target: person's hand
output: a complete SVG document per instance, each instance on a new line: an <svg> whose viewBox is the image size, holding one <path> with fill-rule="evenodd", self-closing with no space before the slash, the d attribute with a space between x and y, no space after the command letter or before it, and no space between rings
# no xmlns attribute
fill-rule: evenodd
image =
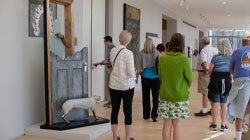
<svg viewBox="0 0 250 140"><path fill-rule="evenodd" d="M109 63L108 62L107 60L104 60L100 63L105 64Z"/></svg>
<svg viewBox="0 0 250 140"><path fill-rule="evenodd" d="M96 64L92 64L96 67L101 64L99 63L94 63Z"/></svg>
<svg viewBox="0 0 250 140"><path fill-rule="evenodd" d="M62 39L64 38L64 35L60 33L56 33L57 38Z"/></svg>
<svg viewBox="0 0 250 140"><path fill-rule="evenodd" d="M208 73L209 72L205 71L204 70L203 75L208 75Z"/></svg>
<svg viewBox="0 0 250 140"><path fill-rule="evenodd" d="M135 73L137 73L138 72L136 68L135 69Z"/></svg>

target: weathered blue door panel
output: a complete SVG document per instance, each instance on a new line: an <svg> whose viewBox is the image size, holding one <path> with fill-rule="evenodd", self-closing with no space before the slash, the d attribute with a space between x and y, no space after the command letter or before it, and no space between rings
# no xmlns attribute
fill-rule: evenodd
<svg viewBox="0 0 250 140"><path fill-rule="evenodd" d="M84 98L88 97L88 67L87 69L88 61L88 50L89 49L85 48L79 52L76 53L75 56L69 56L64 60L62 60L58 57L52 52L51 53L51 59L52 92L52 116L53 124L63 122L62 118L61 120L61 115L63 114L62 107L63 103L69 99L75 99ZM80 110L74 109L65 116L69 120L81 120L87 117L88 117L88 110Z"/></svg>

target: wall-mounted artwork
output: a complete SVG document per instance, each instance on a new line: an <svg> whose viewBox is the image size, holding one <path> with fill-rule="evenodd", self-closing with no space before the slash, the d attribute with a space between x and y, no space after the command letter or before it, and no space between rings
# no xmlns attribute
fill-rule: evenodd
<svg viewBox="0 0 250 140"><path fill-rule="evenodd" d="M43 37L44 35L44 18L43 14L44 14L43 4L44 4L43 0L29 0L29 14L28 35L31 37ZM51 34L55 33L54 32L53 28L54 26L54 22L57 17L57 5L55 3L51 3L50 6L50 22Z"/></svg>
<svg viewBox="0 0 250 140"><path fill-rule="evenodd" d="M158 34L152 33L147 32L146 35L146 39L151 38L152 39L155 46L157 46L157 45L162 43L162 41L158 36Z"/></svg>
<svg viewBox="0 0 250 140"><path fill-rule="evenodd" d="M132 39L130 43L127 47L127 48L133 52L135 59L138 54L139 54L140 48L140 9L134 7L126 4L124 4L124 22L123 29L128 31L131 32L132 36Z"/></svg>

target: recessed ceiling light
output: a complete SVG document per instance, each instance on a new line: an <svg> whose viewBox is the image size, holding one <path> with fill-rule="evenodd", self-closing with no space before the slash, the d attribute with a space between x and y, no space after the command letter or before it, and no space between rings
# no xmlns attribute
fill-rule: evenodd
<svg viewBox="0 0 250 140"><path fill-rule="evenodd" d="M224 2L221 3L224 5L226 5L228 3L224 1Z"/></svg>
<svg viewBox="0 0 250 140"><path fill-rule="evenodd" d="M226 16L230 17L232 15L229 14Z"/></svg>

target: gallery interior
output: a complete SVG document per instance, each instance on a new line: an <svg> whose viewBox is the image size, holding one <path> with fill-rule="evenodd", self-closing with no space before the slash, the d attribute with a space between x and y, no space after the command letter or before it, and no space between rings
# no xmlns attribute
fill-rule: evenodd
<svg viewBox="0 0 250 140"><path fill-rule="evenodd" d="M132 40L128 47L136 57L143 48L146 39L151 38L156 46L161 43L166 44L174 33L181 33L185 39L184 54L189 58L193 74L193 83L190 89L190 118L183 120L182 140L230 140L236 137L234 124L227 123L229 128L227 132L213 131L208 127L212 116L202 117L195 117L194 113L200 112L202 96L198 92L198 69L199 57L198 53L203 37L209 36L211 45L215 47L221 38L228 38L232 45L232 49L235 50L242 47L242 38L245 33L250 30L250 21L249 0L150 0L1 0L0 13L1 24L0 29L1 50L0 61L1 66L0 81L1 88L0 109L1 113L0 118L0 140L55 140L59 139L76 140L112 140L112 134L110 122L111 108L104 107L105 102L106 67L102 65L97 67L92 65L106 59L108 50L104 43L104 36L112 36L114 46L119 45L119 36L122 30L126 30L132 33ZM141 79L139 75L135 90L133 104L133 124L131 130L131 136L137 140L161 140L164 120L158 116L157 122L143 119L142 90ZM124 114L121 106L119 117L118 135L125 140ZM73 103L76 99L89 107L81 109L67 109L67 103ZM222 122L219 115L218 123ZM58 32L63 37L58 37Z"/></svg>

